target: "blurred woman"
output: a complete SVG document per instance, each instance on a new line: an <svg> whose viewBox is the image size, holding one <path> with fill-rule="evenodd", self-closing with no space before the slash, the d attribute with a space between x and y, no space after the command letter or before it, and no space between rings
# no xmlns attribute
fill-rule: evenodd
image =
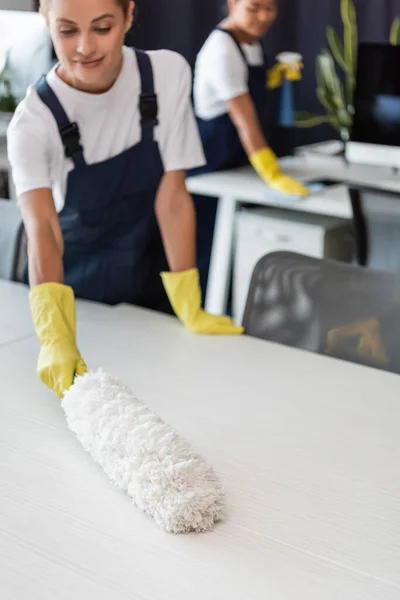
<svg viewBox="0 0 400 600"><path fill-rule="evenodd" d="M276 19L279 0L228 0L228 15L211 33L198 54L194 72L194 107L207 163L191 170L190 175L235 168L250 163L268 186L286 194L307 196L308 190L301 183L287 176L280 170L277 158L269 144L266 136L267 104L266 74L267 68L261 40ZM207 281L217 201L208 197L194 196L197 214L198 266L200 271L203 293Z"/></svg>

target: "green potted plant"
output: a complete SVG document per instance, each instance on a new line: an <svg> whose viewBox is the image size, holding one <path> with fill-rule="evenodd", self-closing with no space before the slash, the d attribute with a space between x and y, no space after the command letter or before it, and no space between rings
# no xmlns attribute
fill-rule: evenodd
<svg viewBox="0 0 400 600"><path fill-rule="evenodd" d="M341 0L340 7L343 26L343 39L341 39L335 29L331 26L327 26L326 33L329 49L324 48L316 58L316 75L317 83L316 94L325 111L324 115L314 115L307 112L300 112L296 114L296 126L306 128L326 123L332 126L338 133L344 144L349 140L353 119L353 99L355 88L357 63L358 35L356 12L353 0ZM394 45L400 45L400 18L396 17L392 25L390 35L390 43ZM336 66L340 67L343 76L338 75Z"/></svg>
<svg viewBox="0 0 400 600"><path fill-rule="evenodd" d="M8 58L6 57L3 68L0 72L0 120L6 121L6 122L10 120L12 115L15 110L17 105L17 101L12 92L12 87L11 78L8 69Z"/></svg>

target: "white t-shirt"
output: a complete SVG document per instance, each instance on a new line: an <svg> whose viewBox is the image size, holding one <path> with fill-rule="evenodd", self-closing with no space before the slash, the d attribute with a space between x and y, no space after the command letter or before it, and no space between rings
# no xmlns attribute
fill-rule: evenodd
<svg viewBox="0 0 400 600"><path fill-rule="evenodd" d="M230 34L220 30L214 30L204 44L197 57L194 72L194 82L193 95L195 112L198 117L206 120L214 118L227 112L226 101L248 92L248 68L240 51ZM240 44L249 65L254 66L262 65L264 61L262 47L260 41L253 44Z"/></svg>
<svg viewBox="0 0 400 600"><path fill-rule="evenodd" d="M47 75L47 81L57 96L70 120L78 122L86 164L91 164L111 158L138 143L141 137L140 118L138 103L140 92L140 76L134 51L130 48L123 47L123 67L113 87L103 94L92 94L79 91L69 86L58 77L55 65ZM65 158L63 145L53 115L39 97L35 88L31 85L24 99L19 105L8 128L8 154L17 195L39 188L52 188L55 205L58 213L64 205L68 174L74 167L72 160ZM165 171L184 170L204 165L205 160L201 142L191 102L191 68L181 55L167 50L149 51L153 72L155 91L158 96L158 113L159 125L155 127L155 138L158 142Z"/></svg>

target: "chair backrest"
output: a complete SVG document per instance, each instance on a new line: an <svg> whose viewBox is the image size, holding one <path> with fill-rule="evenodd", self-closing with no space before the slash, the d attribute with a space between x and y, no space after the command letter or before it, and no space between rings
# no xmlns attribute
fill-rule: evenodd
<svg viewBox="0 0 400 600"><path fill-rule="evenodd" d="M22 281L24 268L26 263L27 253L27 246L25 233L19 208L14 201L6 200L0 200L0 278L13 281Z"/></svg>
<svg viewBox="0 0 400 600"><path fill-rule="evenodd" d="M368 269L359 266L287 252L276 252L265 256L257 263L252 276L243 321L246 334L279 343L394 372L400 373L400 275Z"/></svg>
<svg viewBox="0 0 400 600"><path fill-rule="evenodd" d="M18 101L22 100L29 85L36 83L42 75L50 69L52 64L52 43L43 16L36 11L16 10L0 10L0 72L3 68L6 59L12 82L12 90Z"/></svg>
<svg viewBox="0 0 400 600"><path fill-rule="evenodd" d="M350 197L352 202L354 227L357 242L359 259L360 264L377 269L400 273L400 193L392 192L364 187L350 189Z"/></svg>

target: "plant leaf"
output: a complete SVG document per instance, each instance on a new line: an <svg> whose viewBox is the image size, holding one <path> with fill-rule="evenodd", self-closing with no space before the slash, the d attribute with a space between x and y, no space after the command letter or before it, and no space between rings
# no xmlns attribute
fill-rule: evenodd
<svg viewBox="0 0 400 600"><path fill-rule="evenodd" d="M304 127L302 128L312 127L326 123L330 123L330 118L326 115L314 115L310 113L303 111L305 112L299 111L301 112L296 113L295 124L298 127Z"/></svg>
<svg viewBox="0 0 400 600"><path fill-rule="evenodd" d="M356 68L356 57L358 41L357 28L356 12L353 0L341 0L341 13L344 29L344 56L350 72L355 76Z"/></svg>
<svg viewBox="0 0 400 600"><path fill-rule="evenodd" d="M334 114L335 112L335 108L332 104L327 95L325 90L322 88L317 88L317 96L320 102L325 108L329 114Z"/></svg>
<svg viewBox="0 0 400 600"><path fill-rule="evenodd" d="M393 22L392 25L390 33L390 44L396 46L400 45L400 18L396 17Z"/></svg>
<svg viewBox="0 0 400 600"><path fill-rule="evenodd" d="M337 62L346 73L349 72L349 67L346 62L344 52L344 47L343 43L340 39L336 31L332 26L328 26L326 30L327 39L332 53L334 57Z"/></svg>
<svg viewBox="0 0 400 600"><path fill-rule="evenodd" d="M342 90L343 90L341 82L336 72L334 60L328 51L324 50L317 58L317 73L318 87L323 90L324 90L326 98L329 99L332 105L338 108L344 108L346 106Z"/></svg>
<svg viewBox="0 0 400 600"><path fill-rule="evenodd" d="M341 15L343 23L344 33L344 53L346 64L348 65L349 69L346 75L346 88L347 104L352 105L353 103L357 64L358 36L356 13L353 0L341 0Z"/></svg>
<svg viewBox="0 0 400 600"><path fill-rule="evenodd" d="M317 63L318 79L319 87L325 87L328 89L333 91L335 87L335 82L334 75L336 74L334 66L334 62L329 52L325 48L317 58Z"/></svg>
<svg viewBox="0 0 400 600"><path fill-rule="evenodd" d="M345 97L343 85L335 69L335 63L332 56L325 48L317 57L316 66L316 70L318 86L316 92L318 99L326 111L328 121L333 127L339 131L343 129L349 129L352 124L352 116L349 112Z"/></svg>

